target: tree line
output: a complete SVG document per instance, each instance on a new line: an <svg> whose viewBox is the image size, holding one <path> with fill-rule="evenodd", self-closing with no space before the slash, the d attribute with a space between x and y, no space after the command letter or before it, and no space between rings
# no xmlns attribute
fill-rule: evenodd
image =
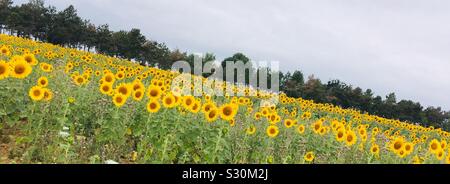
<svg viewBox="0 0 450 184"><path fill-rule="evenodd" d="M57 11L54 6L45 6L44 0L31 0L27 3L14 6L12 0L0 0L0 32L33 39L37 41L47 42L67 47L76 48L135 61L143 65L158 67L162 69L169 69L174 61L184 60L193 63L194 55L177 49L171 50L163 43L147 39L138 28L127 31L112 31L107 24L95 25L89 21L78 16L75 8L71 5L61 11ZM395 93L388 94L385 98L375 95L370 89L364 90L358 87L354 87L338 80L332 80L325 83L311 75L306 79L301 71L286 72L280 72L280 90L292 97L299 97L312 100L316 102L333 104L345 108L353 108L379 116L420 124L424 126L432 126L450 130L450 113L443 110L439 107L423 107L420 103L409 100L403 100L397 101ZM242 61L246 63L251 60L241 52L222 60L222 67L226 61ZM215 54L207 53L203 58L203 62L216 60Z"/></svg>

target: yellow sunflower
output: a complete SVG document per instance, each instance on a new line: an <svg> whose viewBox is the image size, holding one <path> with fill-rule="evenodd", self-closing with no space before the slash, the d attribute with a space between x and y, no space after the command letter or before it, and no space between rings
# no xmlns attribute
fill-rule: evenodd
<svg viewBox="0 0 450 184"><path fill-rule="evenodd" d="M274 125L270 125L266 130L267 135L272 138L276 137L279 133L279 129L278 127Z"/></svg>
<svg viewBox="0 0 450 184"><path fill-rule="evenodd" d="M43 76L44 77L40 77L38 80L37 85L41 86L42 87L47 87L48 85L48 81L47 77Z"/></svg>
<svg viewBox="0 0 450 184"><path fill-rule="evenodd" d="M10 72L9 65L9 64L4 61L0 60L0 80L4 79L8 77Z"/></svg>
<svg viewBox="0 0 450 184"><path fill-rule="evenodd" d="M0 49L0 54L3 55L9 56L11 53L10 49L8 47L4 46L3 45Z"/></svg>
<svg viewBox="0 0 450 184"><path fill-rule="evenodd" d="M252 125L246 129L246 133L249 135L253 135L256 131L256 127L253 125Z"/></svg>
<svg viewBox="0 0 450 184"><path fill-rule="evenodd" d="M191 112L195 114L199 112L201 108L201 104L199 100L198 102L197 99L189 109L190 111Z"/></svg>
<svg viewBox="0 0 450 184"><path fill-rule="evenodd" d="M46 88L44 88L44 98L42 98L46 101L48 101L52 100L53 96L53 94L51 90Z"/></svg>
<svg viewBox="0 0 450 184"><path fill-rule="evenodd" d="M148 101L146 108L147 106L147 111L151 113L155 113L159 111L160 107L160 103L156 100L155 99L151 99L150 101L149 99L149 103Z"/></svg>
<svg viewBox="0 0 450 184"><path fill-rule="evenodd" d="M216 119L217 121L217 119L219 115L218 109L217 108L213 108L211 109L207 112L204 114L207 121L210 122L214 122Z"/></svg>
<svg viewBox="0 0 450 184"><path fill-rule="evenodd" d="M161 97L162 93L161 89L158 86L150 85L147 91L147 96L151 99L159 99Z"/></svg>
<svg viewBox="0 0 450 184"><path fill-rule="evenodd" d="M132 94L133 99L136 101L141 101L143 99L144 95L144 90L142 89L137 89L139 90L134 90Z"/></svg>
<svg viewBox="0 0 450 184"><path fill-rule="evenodd" d="M231 104L225 104L221 106L220 111L220 115L222 119L226 120L230 121L228 120L234 119L234 118L237 113L237 107L235 105Z"/></svg>
<svg viewBox="0 0 450 184"><path fill-rule="evenodd" d="M357 139L355 132L351 130L347 130L349 131L346 131L345 142L347 146L351 146L355 144Z"/></svg>
<svg viewBox="0 0 450 184"><path fill-rule="evenodd" d="M315 157L313 152L307 152L304 156L304 160L308 162L312 162L313 161Z"/></svg>
<svg viewBox="0 0 450 184"><path fill-rule="evenodd" d="M430 142L429 147L429 152L434 153L435 153L439 150L441 150L441 146L440 142L436 139L434 139Z"/></svg>
<svg viewBox="0 0 450 184"><path fill-rule="evenodd" d="M110 95L112 91L112 87L113 88L111 83L102 83L99 88L99 89L101 93L106 95Z"/></svg>
<svg viewBox="0 0 450 184"><path fill-rule="evenodd" d="M10 67L11 71L10 75L15 78L22 79L26 78L26 77L32 73L32 66L25 61L26 60L20 59L13 62L9 62Z"/></svg>
<svg viewBox="0 0 450 184"><path fill-rule="evenodd" d="M115 78L114 74L110 73L106 73L102 78L104 82L110 83L114 83L115 82Z"/></svg>
<svg viewBox="0 0 450 184"><path fill-rule="evenodd" d="M297 126L297 131L299 134L303 134L305 130L305 126L302 124L301 124Z"/></svg>
<svg viewBox="0 0 450 184"><path fill-rule="evenodd" d="M377 144L373 144L370 149L370 152L375 155L379 155L380 149L378 145Z"/></svg>
<svg viewBox="0 0 450 184"><path fill-rule="evenodd" d="M45 95L44 93L44 89L42 87L38 86L33 86L29 91L29 95L32 100L35 101L39 101L43 99Z"/></svg>
<svg viewBox="0 0 450 184"><path fill-rule="evenodd" d="M120 93L118 93L114 95L113 98L113 102L116 107L120 107L124 105L126 103L127 97Z"/></svg>
<svg viewBox="0 0 450 184"><path fill-rule="evenodd" d="M34 66L38 64L38 62L34 55L32 54L26 54L24 55L23 56L24 60L31 65Z"/></svg>
<svg viewBox="0 0 450 184"><path fill-rule="evenodd" d="M117 87L116 85L115 92L115 93L119 93L127 97L129 97L131 94L132 90L130 85L126 83L123 83L119 84Z"/></svg>
<svg viewBox="0 0 450 184"><path fill-rule="evenodd" d="M172 108L176 106L177 105L175 97L173 94L169 93L170 94L165 95L162 100L163 106L166 108Z"/></svg>

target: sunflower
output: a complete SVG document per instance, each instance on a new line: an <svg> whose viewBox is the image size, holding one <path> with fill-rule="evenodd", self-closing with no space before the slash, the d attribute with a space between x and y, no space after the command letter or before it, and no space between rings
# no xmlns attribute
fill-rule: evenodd
<svg viewBox="0 0 450 184"><path fill-rule="evenodd" d="M152 85L150 86L149 87L147 91L147 96L151 99L159 99L161 97L162 93L161 89L157 86Z"/></svg>
<svg viewBox="0 0 450 184"><path fill-rule="evenodd" d="M0 80L4 79L8 77L10 72L9 68L9 64L4 61L0 60Z"/></svg>
<svg viewBox="0 0 450 184"><path fill-rule="evenodd" d="M450 164L450 155L449 153L445 159L445 163L447 164Z"/></svg>
<svg viewBox="0 0 450 184"><path fill-rule="evenodd" d="M234 121L236 120L232 119L228 121L231 127L234 127L236 122Z"/></svg>
<svg viewBox="0 0 450 184"><path fill-rule="evenodd" d="M202 107L202 112L205 113L210 111L211 109L216 108L217 108L215 104L212 102L209 102L205 103Z"/></svg>
<svg viewBox="0 0 450 184"><path fill-rule="evenodd" d="M198 102L197 99L193 104L189 110L193 113L195 114L199 112L201 108L201 104L199 100Z"/></svg>
<svg viewBox="0 0 450 184"><path fill-rule="evenodd" d="M260 120L260 119L262 115L260 112L256 112L254 115L254 119L256 120Z"/></svg>
<svg viewBox="0 0 450 184"><path fill-rule="evenodd" d="M441 160L444 158L445 154L445 152L441 149L440 149L435 153L436 159Z"/></svg>
<svg viewBox="0 0 450 184"><path fill-rule="evenodd" d="M119 84L117 87L116 85L115 92L115 93L119 93L127 97L129 97L131 94L132 90L130 85L125 83L123 83Z"/></svg>
<svg viewBox="0 0 450 184"><path fill-rule="evenodd" d="M40 67L42 71L47 72L51 72L53 70L53 66L49 64L45 63L40 63Z"/></svg>
<svg viewBox="0 0 450 184"><path fill-rule="evenodd" d="M336 140L339 142L341 142L345 140L346 139L346 135L345 130L344 128L341 128L337 130L336 135Z"/></svg>
<svg viewBox="0 0 450 184"><path fill-rule="evenodd" d="M120 71L116 73L115 78L119 80L121 80L125 78L125 73L122 71Z"/></svg>
<svg viewBox="0 0 450 184"><path fill-rule="evenodd" d="M148 101L146 108L147 106L147 111L151 113L155 113L159 111L160 107L160 103L156 100L155 99L151 99L150 101L149 99L149 103Z"/></svg>
<svg viewBox="0 0 450 184"><path fill-rule="evenodd" d="M186 109L190 109L193 105L195 101L195 98L192 96L184 96L182 102L182 106Z"/></svg>
<svg viewBox="0 0 450 184"><path fill-rule="evenodd" d="M276 137L279 133L279 129L278 127L274 125L270 125L270 127L269 125L266 131L267 135L272 138Z"/></svg>
<svg viewBox="0 0 450 184"><path fill-rule="evenodd" d="M34 101L39 101L43 99L45 94L44 93L44 89L42 87L38 86L34 86L29 90L29 94L30 98Z"/></svg>
<svg viewBox="0 0 450 184"><path fill-rule="evenodd" d="M74 80L75 84L79 86L80 86L86 83L86 79L82 76L76 76Z"/></svg>
<svg viewBox="0 0 450 184"><path fill-rule="evenodd" d="M305 126L302 124L301 124L297 126L297 131L299 134L303 134L305 130Z"/></svg>
<svg viewBox="0 0 450 184"><path fill-rule="evenodd" d="M265 117L267 117L269 114L269 110L266 108L264 108L261 110L261 114Z"/></svg>
<svg viewBox="0 0 450 184"><path fill-rule="evenodd" d="M350 130L348 131L346 131L345 140L345 142L347 146L351 146L356 143L356 138L357 140L356 133L355 135L354 131Z"/></svg>
<svg viewBox="0 0 450 184"><path fill-rule="evenodd" d="M409 142L408 142L406 143L405 143L403 148L406 154L407 155L408 155L413 152L414 148L414 144L413 144Z"/></svg>
<svg viewBox="0 0 450 184"><path fill-rule="evenodd" d="M313 161L315 157L313 152L307 152L304 156L304 160L308 162L312 162Z"/></svg>
<svg viewBox="0 0 450 184"><path fill-rule="evenodd" d="M416 154L413 158L412 163L415 164L421 164L422 163L422 159L418 156Z"/></svg>
<svg viewBox="0 0 450 184"><path fill-rule="evenodd" d="M217 120L218 116L219 116L219 112L217 108L213 108L211 109L207 112L204 114L207 121L210 122L215 122L213 121Z"/></svg>
<svg viewBox="0 0 450 184"><path fill-rule="evenodd" d="M46 101L50 101L53 97L53 93L51 92L52 91L46 88L44 88L44 98L42 98Z"/></svg>
<svg viewBox="0 0 450 184"><path fill-rule="evenodd" d="M222 119L226 120L230 120L234 118L237 113L237 107L235 105L231 104L225 104L220 107L220 115Z"/></svg>
<svg viewBox="0 0 450 184"><path fill-rule="evenodd" d="M103 83L101 84L99 89L101 93L106 95L110 95L110 94L112 90L112 84L110 83Z"/></svg>
<svg viewBox="0 0 450 184"><path fill-rule="evenodd" d="M120 93L116 93L113 97L113 102L116 107L120 107L124 105L126 103L127 97Z"/></svg>
<svg viewBox="0 0 450 184"><path fill-rule="evenodd" d="M41 86L42 87L47 87L48 83L48 81L47 77L43 77L45 76L41 77L38 79L37 85Z"/></svg>
<svg viewBox="0 0 450 184"><path fill-rule="evenodd" d="M313 124L312 126L313 130L315 133L319 133L319 132L322 127L323 122L320 118L320 120L318 120L314 123Z"/></svg>
<svg viewBox="0 0 450 184"><path fill-rule="evenodd" d="M115 78L114 74L110 73L106 73L102 78L104 82L110 83L114 83L115 82Z"/></svg>
<svg viewBox="0 0 450 184"><path fill-rule="evenodd" d="M163 106L166 108L172 108L176 106L177 105L175 97L173 94L169 93L170 94L165 95L162 100Z"/></svg>
<svg viewBox="0 0 450 184"><path fill-rule="evenodd" d="M249 135L253 135L256 131L256 127L253 125L250 126L246 129L246 133Z"/></svg>
<svg viewBox="0 0 450 184"><path fill-rule="evenodd" d="M441 146L440 142L436 139L434 139L430 142L429 146L429 150L431 153L435 153L439 150L441 150Z"/></svg>
<svg viewBox="0 0 450 184"><path fill-rule="evenodd" d="M405 154L405 151L403 151L403 148L405 144L405 141L403 137L397 137L391 142L390 147L390 149L395 153L399 154L402 150Z"/></svg>
<svg viewBox="0 0 450 184"><path fill-rule="evenodd" d="M145 87L143 83L139 80L135 80L132 84L132 90L134 91L142 89L145 90Z"/></svg>
<svg viewBox="0 0 450 184"><path fill-rule="evenodd" d="M447 141L445 140L441 140L441 147L442 149L446 149L447 147Z"/></svg>
<svg viewBox="0 0 450 184"><path fill-rule="evenodd" d="M31 65L34 66L38 64L38 62L34 55L32 54L26 54L24 55L23 56L24 60Z"/></svg>
<svg viewBox="0 0 450 184"><path fill-rule="evenodd" d="M379 155L380 149L378 145L377 144L373 144L370 149L370 152L375 155Z"/></svg>
<svg viewBox="0 0 450 184"><path fill-rule="evenodd" d="M10 49L8 47L4 46L3 45L0 49L0 54L3 55L9 56L11 53Z"/></svg>
<svg viewBox="0 0 450 184"><path fill-rule="evenodd" d="M286 119L284 122L284 125L287 127L285 128L290 128L295 125L295 121L290 119Z"/></svg>
<svg viewBox="0 0 450 184"><path fill-rule="evenodd" d="M135 101L141 101L143 99L144 95L144 93L143 89L141 89L133 91L132 96Z"/></svg>
<svg viewBox="0 0 450 184"><path fill-rule="evenodd" d="M13 62L9 62L9 64L11 69L10 74L12 77L21 79L25 78L32 73L32 69L31 65L26 62L25 60L21 59Z"/></svg>

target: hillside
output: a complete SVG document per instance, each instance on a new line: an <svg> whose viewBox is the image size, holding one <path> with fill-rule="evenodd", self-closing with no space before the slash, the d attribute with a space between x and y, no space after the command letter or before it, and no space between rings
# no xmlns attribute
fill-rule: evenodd
<svg viewBox="0 0 450 184"><path fill-rule="evenodd" d="M278 94L216 81L212 84L222 89L231 88L233 92L245 92L245 96L237 97L232 94L221 96L179 96L179 91L183 86L172 87L181 73L144 66L126 60L30 40L1 34L0 39L0 98L2 102L0 106L0 125L1 163L104 163L110 160L121 163L450 163L448 143L450 134L442 130L384 118L328 104L322 104L300 98L292 98L282 93ZM202 81L202 85L207 84L208 80L198 76L191 77ZM280 103L269 103L263 100L277 98ZM199 86L189 85L191 90Z"/></svg>

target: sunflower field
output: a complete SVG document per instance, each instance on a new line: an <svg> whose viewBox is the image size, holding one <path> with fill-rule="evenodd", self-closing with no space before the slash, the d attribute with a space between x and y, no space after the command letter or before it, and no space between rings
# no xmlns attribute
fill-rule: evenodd
<svg viewBox="0 0 450 184"><path fill-rule="evenodd" d="M181 73L138 65L131 61L54 45L6 35L0 35L0 163L103 163L107 162L128 163L172 163L176 164L191 163L239 163L326 164L346 163L433 164L450 163L449 133L442 130L374 116L352 109L344 109L328 104L319 104L309 100L288 97L284 94L274 93L231 84L233 92L243 91L244 96L216 96L205 94L200 96L180 95L180 88L171 86ZM230 87L229 83L215 81L214 85L223 88ZM209 80L199 76L190 76L204 84ZM280 102L275 104L265 103L268 98L276 98Z"/></svg>

